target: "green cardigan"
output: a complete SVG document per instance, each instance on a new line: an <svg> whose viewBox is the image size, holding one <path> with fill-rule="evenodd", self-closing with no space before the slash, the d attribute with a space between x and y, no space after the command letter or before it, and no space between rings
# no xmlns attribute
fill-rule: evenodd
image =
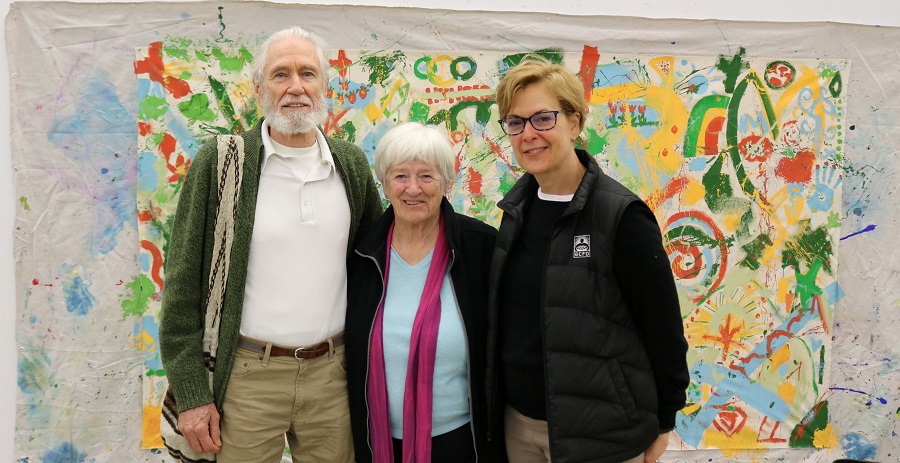
<svg viewBox="0 0 900 463"><path fill-rule="evenodd" d="M179 412L214 402L220 412L239 337L250 246L260 177L260 162L263 152L261 122L243 134L245 157L242 183L236 220L229 275L223 306L213 387L210 391L203 355L202 341L206 309L204 303L207 292L215 229L214 217L217 204L217 149L215 139L205 143L193 160L181 191L167 253L165 280L160 317L159 340L161 358L168 381L173 390ZM367 158L358 147L344 140L326 138L328 144L346 189L351 215L348 246L354 242L355 235L361 223L378 218L382 213L382 205Z"/></svg>

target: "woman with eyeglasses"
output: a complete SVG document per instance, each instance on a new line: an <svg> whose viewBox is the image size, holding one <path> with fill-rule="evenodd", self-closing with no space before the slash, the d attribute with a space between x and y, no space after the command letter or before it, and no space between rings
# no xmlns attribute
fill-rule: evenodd
<svg viewBox="0 0 900 463"><path fill-rule="evenodd" d="M672 272L654 214L639 197L603 173L591 155L575 146L588 112L581 80L562 66L532 59L510 69L496 90L501 127L508 136L517 162L527 172L497 205L504 211L490 273L487 392L491 426L495 433L505 426L505 441L510 463L548 462L647 463L660 459L675 423L675 413L684 406L689 378L681 314Z"/></svg>

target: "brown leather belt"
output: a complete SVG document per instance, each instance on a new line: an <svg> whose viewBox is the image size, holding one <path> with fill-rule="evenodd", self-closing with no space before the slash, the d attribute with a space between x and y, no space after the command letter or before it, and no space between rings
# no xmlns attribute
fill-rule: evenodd
<svg viewBox="0 0 900 463"><path fill-rule="evenodd" d="M327 340L316 345L305 347L292 348L279 346L272 344L269 355L279 357L289 356L299 359L310 359L319 357L329 352L330 348L329 341ZM239 342L239 346L249 349L261 354L265 353L267 343L243 336L241 336ZM331 338L331 344L335 347L342 345L344 341L343 333Z"/></svg>

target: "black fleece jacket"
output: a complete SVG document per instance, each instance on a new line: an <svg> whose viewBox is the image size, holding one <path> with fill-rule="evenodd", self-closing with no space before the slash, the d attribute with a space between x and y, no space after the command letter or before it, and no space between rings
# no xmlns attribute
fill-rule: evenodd
<svg viewBox="0 0 900 463"><path fill-rule="evenodd" d="M468 343L471 421L478 462L506 462L502 441L494 442L488 449L487 440L485 385L488 275L491 255L495 243L496 229L477 220L454 212L448 201L443 199L441 206L451 258L449 271L454 292L458 302ZM348 258L348 305L345 332L347 377L353 437L357 463L370 463L373 458L369 438L369 412L366 400L366 383L368 376L369 339L378 307L384 294L383 273L385 267L387 231L394 220L394 208L389 208L379 220L360 230L359 238Z"/></svg>

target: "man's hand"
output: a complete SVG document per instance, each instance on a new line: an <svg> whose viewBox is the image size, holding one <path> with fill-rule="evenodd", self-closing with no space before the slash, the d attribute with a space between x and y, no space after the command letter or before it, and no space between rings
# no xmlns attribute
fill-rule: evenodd
<svg viewBox="0 0 900 463"><path fill-rule="evenodd" d="M178 423L178 429L184 436L193 450L199 453L208 452L217 452L221 449L220 428L220 416L213 403L183 411L179 414Z"/></svg>
<svg viewBox="0 0 900 463"><path fill-rule="evenodd" d="M661 458L668 444L669 432L666 432L659 435L655 441L644 451L644 463L655 463Z"/></svg>

